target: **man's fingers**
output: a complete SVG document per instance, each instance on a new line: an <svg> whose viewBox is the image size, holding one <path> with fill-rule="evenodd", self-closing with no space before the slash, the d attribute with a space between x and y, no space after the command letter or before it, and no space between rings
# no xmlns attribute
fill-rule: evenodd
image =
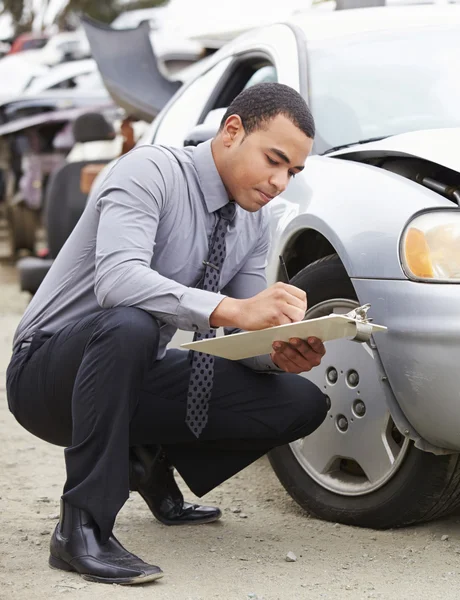
<svg viewBox="0 0 460 600"><path fill-rule="evenodd" d="M293 373L309 372L313 366L317 366L320 361L320 357L310 351L312 355L311 357L305 357L294 348L291 345L283 343L280 348L276 353L277 363L282 363L280 366L288 372Z"/></svg>
<svg viewBox="0 0 460 600"><path fill-rule="evenodd" d="M292 367L295 369L290 368L289 372L301 372L310 366L306 362L303 356L294 348L288 344L283 342L278 343L280 346L277 350L276 346L278 345L275 341L274 348L279 356L283 358L285 364L292 363Z"/></svg>
<svg viewBox="0 0 460 600"><path fill-rule="evenodd" d="M297 373L308 372L314 367L319 366L325 353L325 349L323 344L318 338L310 338L311 344L298 338L291 338L288 343L279 341L275 341L272 346L274 350L273 357L275 363L281 368L287 372L292 373Z"/></svg>
<svg viewBox="0 0 460 600"><path fill-rule="evenodd" d="M324 356L326 352L324 345L321 340L317 338L312 337L305 341L299 338L290 338L289 343L294 347L301 353L307 355L307 353L312 352L320 356Z"/></svg>
<svg viewBox="0 0 460 600"><path fill-rule="evenodd" d="M300 373L309 371L310 369L307 365L307 368L301 367L294 363L281 352L275 351L272 354L273 362L281 369L285 372L290 373L300 374Z"/></svg>
<svg viewBox="0 0 460 600"><path fill-rule="evenodd" d="M293 322L293 320L289 315L285 314L276 315L273 324L276 326L280 325L289 324Z"/></svg>
<svg viewBox="0 0 460 600"><path fill-rule="evenodd" d="M307 341L309 345L314 351L322 356L324 356L326 352L325 346L324 345L322 341L318 338L314 337L310 337Z"/></svg>
<svg viewBox="0 0 460 600"><path fill-rule="evenodd" d="M275 290L280 290L284 291L287 295L297 299L306 305L307 299L306 292L295 286L288 284L283 283L279 282L273 285Z"/></svg>
<svg viewBox="0 0 460 600"><path fill-rule="evenodd" d="M295 296L284 291L285 295L284 301L288 304L287 305L295 307L301 309L305 314L306 308L306 301L302 300Z"/></svg>
<svg viewBox="0 0 460 600"><path fill-rule="evenodd" d="M291 295L295 296L300 299L306 301L306 292L303 290L293 285L289 284L284 284L283 282L283 286Z"/></svg>
<svg viewBox="0 0 460 600"><path fill-rule="evenodd" d="M321 340L312 337L305 341L301 339L297 338L290 338L289 343L292 346L300 353L304 356L309 359L313 358L313 357L321 359L325 355L326 351L325 347Z"/></svg>
<svg viewBox="0 0 460 600"><path fill-rule="evenodd" d="M274 294L275 299L279 302L292 306L300 308L304 310L306 309L306 299L305 292L303 298L298 297L297 295L291 293L286 287L293 287L291 286L286 286L284 287L280 287L275 290Z"/></svg>
<svg viewBox="0 0 460 600"><path fill-rule="evenodd" d="M318 350L319 351L314 350L312 346L309 343L302 340L294 340L299 343L293 343L293 345L298 351L312 367L317 366L321 363L322 358L325 353L325 349L321 341L318 340L319 344L317 343L315 344Z"/></svg>
<svg viewBox="0 0 460 600"><path fill-rule="evenodd" d="M303 320L305 312L306 311L302 308L297 307L289 305L286 305L283 310L284 315L288 317L291 320L288 322L295 322Z"/></svg>

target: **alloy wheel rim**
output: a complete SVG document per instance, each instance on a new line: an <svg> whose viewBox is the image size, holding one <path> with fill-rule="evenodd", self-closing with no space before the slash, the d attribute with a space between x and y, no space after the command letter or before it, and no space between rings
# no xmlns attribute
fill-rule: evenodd
<svg viewBox="0 0 460 600"><path fill-rule="evenodd" d="M326 343L326 354L321 365L303 375L318 386L327 395L328 411L325 421L315 432L290 444L294 456L305 471L323 488L340 495L359 496L371 493L386 484L395 474L400 467L407 453L410 441L397 430L388 410L378 371L373 358L372 341L368 343L358 343L347 340L336 340ZM322 317L332 313L345 314L359 305L356 301L341 298L325 301L314 306L306 314L306 319Z"/></svg>

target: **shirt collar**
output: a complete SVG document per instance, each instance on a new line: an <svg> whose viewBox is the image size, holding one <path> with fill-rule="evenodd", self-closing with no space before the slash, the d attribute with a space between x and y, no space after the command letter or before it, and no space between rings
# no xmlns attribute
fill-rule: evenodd
<svg viewBox="0 0 460 600"><path fill-rule="evenodd" d="M194 155L194 160L205 202L209 212L214 212L224 206L230 201L226 190L218 171L212 154L211 145L211 139L198 145L195 150Z"/></svg>

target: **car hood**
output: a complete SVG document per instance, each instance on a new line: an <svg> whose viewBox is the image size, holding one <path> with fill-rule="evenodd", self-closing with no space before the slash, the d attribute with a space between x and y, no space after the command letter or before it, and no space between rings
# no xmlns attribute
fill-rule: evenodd
<svg viewBox="0 0 460 600"><path fill-rule="evenodd" d="M460 134L460 128L447 128L441 129L426 130L406 133L389 137L379 141L356 145L345 149L329 153L327 156L363 162L369 159L397 156L404 157L415 157L435 163L460 173L460 154L459 150Z"/></svg>
<svg viewBox="0 0 460 600"><path fill-rule="evenodd" d="M84 16L82 23L90 45L93 57L96 61L104 83L111 96L118 105L125 109L128 114L150 123L181 85L181 82L168 80L160 71L150 37L150 27L147 22L141 23L136 29L114 29Z"/></svg>

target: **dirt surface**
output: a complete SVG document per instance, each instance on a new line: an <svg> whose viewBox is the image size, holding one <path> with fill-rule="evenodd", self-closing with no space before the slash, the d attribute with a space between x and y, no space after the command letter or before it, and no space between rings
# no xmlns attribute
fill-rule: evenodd
<svg viewBox="0 0 460 600"><path fill-rule="evenodd" d="M19 292L15 268L6 256L5 232L0 230L0 345L0 598L6 600L45 600L66 597L76 600L132 599L179 600L244 600L351 599L371 598L392 599L458 599L460 583L460 521L458 515L436 523L400 530L383 532L347 527L310 518L290 498L278 482L266 459L262 459L203 499L208 503L220 505L224 515L220 522L199 527L166 527L155 521L138 495L133 494L119 515L115 532L124 545L147 561L160 565L166 574L161 581L134 588L88 583L75 574L68 574L47 568L48 546L51 531L56 526L60 493L65 476L62 450L36 439L18 425L8 410L5 393L5 377L13 333L28 300L28 295ZM288 551L296 555L296 562L285 561ZM186 491L188 500L194 496Z"/></svg>

